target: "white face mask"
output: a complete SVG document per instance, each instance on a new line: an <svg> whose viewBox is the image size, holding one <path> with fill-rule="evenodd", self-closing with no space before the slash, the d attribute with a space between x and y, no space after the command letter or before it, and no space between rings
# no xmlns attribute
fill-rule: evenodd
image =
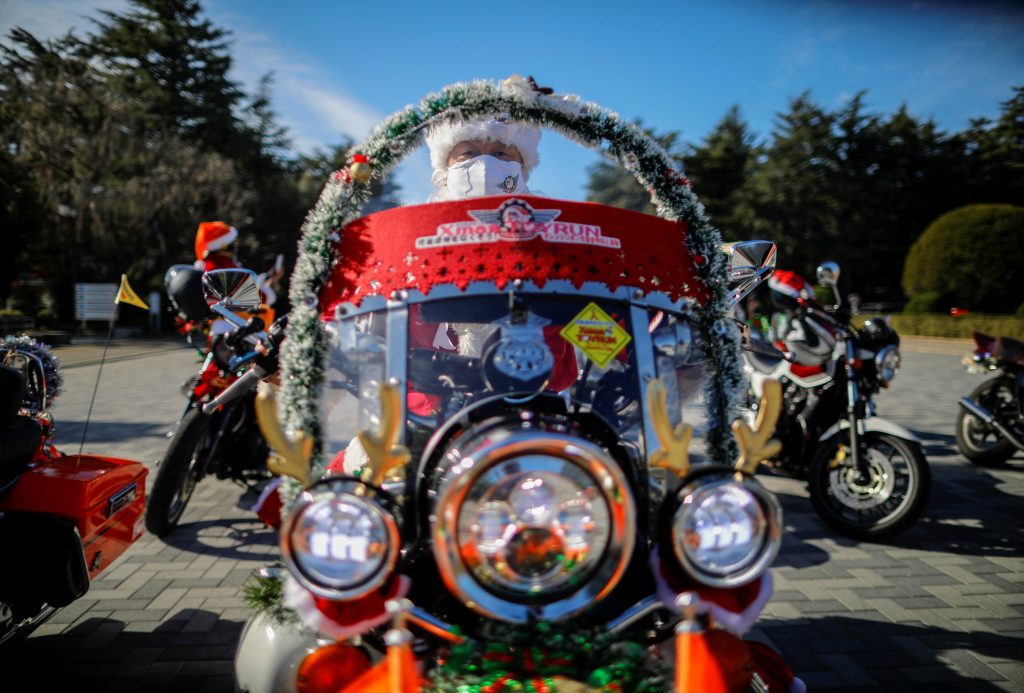
<svg viewBox="0 0 1024 693"><path fill-rule="evenodd" d="M489 155L480 155L469 160L454 164L449 168L447 176L447 196L451 199L465 199L486 196L528 192L525 184L520 163L513 161L505 161Z"/></svg>

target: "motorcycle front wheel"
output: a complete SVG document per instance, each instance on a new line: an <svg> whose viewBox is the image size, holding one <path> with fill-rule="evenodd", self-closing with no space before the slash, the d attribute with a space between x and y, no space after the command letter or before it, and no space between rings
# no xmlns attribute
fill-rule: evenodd
<svg viewBox="0 0 1024 693"><path fill-rule="evenodd" d="M961 454L971 462L980 466L993 466L1001 464L1013 456L1016 450L1015 445L1000 434L998 430L982 421L960 406L956 424L955 437L957 446ZM1013 412L1015 405L1014 385L1012 379L1000 377L984 382L971 393L970 399L984 407L996 417L1002 421L1006 411Z"/></svg>
<svg viewBox="0 0 1024 693"><path fill-rule="evenodd" d="M926 506L931 487L930 468L919 444L885 433L870 431L860 436L860 453L867 462L868 473L863 477L853 465L851 456L847 454L845 436L837 436L824 443L816 452L810 468L809 491L814 508L824 522L841 534L853 538L874 540L892 536L904 530L916 521Z"/></svg>
<svg viewBox="0 0 1024 693"><path fill-rule="evenodd" d="M191 408L184 415L157 470L156 476L147 501L145 520L147 530L157 536L163 536L177 525L205 468L213 442L212 418L203 414L198 408Z"/></svg>

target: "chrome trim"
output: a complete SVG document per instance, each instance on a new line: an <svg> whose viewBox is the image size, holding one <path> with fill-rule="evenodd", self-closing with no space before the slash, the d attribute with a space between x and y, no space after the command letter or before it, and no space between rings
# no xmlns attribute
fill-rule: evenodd
<svg viewBox="0 0 1024 693"><path fill-rule="evenodd" d="M561 295L627 302L689 316L696 306L694 299L685 298L674 300L660 292L639 294L636 288L624 286L612 291L600 282L586 281L578 289L568 279L553 279L546 282L543 288L539 287L531 280L522 280L516 287L511 283L504 289L499 289L494 282L476 281L470 283L464 291L452 284L435 285L427 295L416 289L402 290L402 301L410 305L430 301L465 297L499 295L506 296L511 291L524 294ZM335 319L339 320L351 318L365 313L383 310L390 304L385 296L371 295L363 298L358 306L352 303L341 303L335 310Z"/></svg>
<svg viewBox="0 0 1024 693"><path fill-rule="evenodd" d="M400 388L398 420L404 423L406 414L406 405L408 357L408 306L404 300L395 300L387 302L387 313L385 351L385 381ZM398 437L395 443L400 444L405 442L406 436L406 425L398 428Z"/></svg>
<svg viewBox="0 0 1024 693"><path fill-rule="evenodd" d="M901 364L901 355L897 346L891 344L882 347L874 356L874 361L876 369L877 378L880 383L886 384L890 382L894 379ZM893 372L893 376L887 379L883 378L883 362L891 353L895 353L897 357L897 365Z"/></svg>
<svg viewBox="0 0 1024 693"><path fill-rule="evenodd" d="M456 644L464 642L465 638L457 633L455 627L421 608L417 606L413 606L407 613L409 623L418 627L430 634L451 643Z"/></svg>
<svg viewBox="0 0 1024 693"><path fill-rule="evenodd" d="M637 370L637 378L643 422L645 459L649 459L659 447L658 439L654 429L645 386L657 377L657 369L654 354L654 348L648 326L650 319L646 305L634 303L630 308L630 317L632 330L633 344Z"/></svg>
<svg viewBox="0 0 1024 693"><path fill-rule="evenodd" d="M301 585L316 595L331 599L354 599L362 596L381 586L393 572L399 555L400 537L396 519L392 513L376 501L377 492L373 487L351 479L336 479L320 483L303 492L289 510L280 531L280 546L283 559L291 574ZM387 532L389 545L387 555L372 577L348 589L322 585L306 575L295 559L291 534L298 521L310 506L321 501L336 500L347 495L346 500L362 505L377 513L381 519Z"/></svg>
<svg viewBox="0 0 1024 693"><path fill-rule="evenodd" d="M137 496L137 485L135 481L132 482L108 498L106 510L106 517L110 517L135 500Z"/></svg>
<svg viewBox="0 0 1024 693"><path fill-rule="evenodd" d="M729 588L745 584L759 576L771 565L781 546L782 522L782 510L776 497L753 478L739 473L722 472L702 476L684 486L676 495L677 507L673 513L672 526L672 553L685 571L699 582L710 587ZM689 497L695 493L712 487L738 484L751 493L761 506L766 518L767 527L759 553L745 568L729 575L722 576L711 574L693 561L685 551L680 550L676 532L676 516L688 507Z"/></svg>
<svg viewBox="0 0 1024 693"><path fill-rule="evenodd" d="M23 370L15 366L11 366L10 362L12 354L17 354L24 358L28 359L30 363L34 364L35 368L38 372L39 388L39 401L35 407L29 408L25 408L30 413L34 415L41 414L47 410L47 389L45 368L41 358L37 355L31 352L15 347L8 347L3 362L6 366ZM30 378L28 373L24 373L26 379ZM18 408L24 408L20 402Z"/></svg>
<svg viewBox="0 0 1024 693"><path fill-rule="evenodd" d="M610 620L606 625L606 629L611 633L623 631L638 621L650 614L658 610L667 608L661 599L654 595L650 595L629 607L618 616Z"/></svg>
<svg viewBox="0 0 1024 693"><path fill-rule="evenodd" d="M578 614L607 596L624 575L633 551L636 532L635 522L636 508L626 479L616 463L599 447L585 440L557 433L533 430L515 430L504 436L489 434L481 447L464 451L460 462L450 470L440 489L431 522L434 555L442 578L449 591L468 607L490 618L510 623L521 624L533 621L557 621ZM522 603L505 598L487 589L478 581L464 561L459 549L458 518L465 499L473 485L488 470L509 460L531 455L543 455L560 459L579 466L593 479L609 510L610 534L604 555L587 582L565 597L546 603ZM618 516L623 522L615 523Z"/></svg>

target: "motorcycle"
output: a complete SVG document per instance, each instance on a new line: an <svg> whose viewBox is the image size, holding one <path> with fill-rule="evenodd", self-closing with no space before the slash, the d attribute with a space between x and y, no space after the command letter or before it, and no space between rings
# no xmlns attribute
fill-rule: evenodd
<svg viewBox="0 0 1024 693"><path fill-rule="evenodd" d="M766 382L779 381L783 386L783 412L775 434L783 443L782 453L766 463L768 470L806 480L813 506L823 521L841 534L860 539L879 539L897 534L912 525L924 511L930 493L931 473L920 442L908 429L876 415L874 397L883 388L889 387L900 366L899 335L881 318L869 318L860 327L852 325L837 288L840 269L835 262L825 262L817 270L818 284L831 288L837 303L826 311L810 301L798 299L788 322L795 330L777 344L789 358L775 357L760 351L744 351L744 360L754 397L759 396Z"/></svg>
<svg viewBox="0 0 1024 693"><path fill-rule="evenodd" d="M267 449L256 425L253 397L224 399L219 396L236 381L254 382L274 368L253 346L271 338L264 330L265 324L259 314L260 292L255 274L247 270L235 272L216 270L205 273L182 266L167 274L167 289L172 302L191 324L209 322L211 315L220 319L226 327L216 333L205 350L205 357L197 375L184 386L187 404L156 473L145 515L146 530L161 537L177 526L198 483L210 472L220 479L234 479L251 488L268 477L264 464ZM209 306L204 297L204 288L214 297ZM283 318L275 335L283 331Z"/></svg>
<svg viewBox="0 0 1024 693"><path fill-rule="evenodd" d="M1024 343L1008 337L995 337L974 331L972 335L977 347L975 352L964 359L965 365L971 373L1001 371L997 376L979 385L970 395L959 400L960 409L957 420L955 435L957 446L962 455L976 465L993 466L1005 462L1017 452L1024 451L1024 410L1021 396L1024 391Z"/></svg>
<svg viewBox="0 0 1024 693"><path fill-rule="evenodd" d="M773 649L742 639L771 594L770 564L781 542L781 511L775 497L752 477L758 462L777 447L770 437L778 392L766 389L765 418L753 428L737 420L735 442L725 427L739 336L726 316L728 277L737 281L737 298L772 273L775 244L759 241L737 244L720 256L716 235L695 212L688 188L667 202L669 220L600 205L522 195L480 198L397 208L357 217L366 188L358 167L416 146L402 132L417 120L406 113L379 129L397 139L373 143L331 180L307 223L291 295L309 298L293 307L282 354L281 395L265 385L256 399L261 429L274 451L267 466L289 477L282 492L288 502L280 537L284 566L265 569L245 591L257 614L244 628L236 656L236 686L245 691L591 690L801 690L800 683ZM667 155L637 129L614 130L615 115L587 105L616 135L609 145L627 164L642 153L669 167ZM524 118L518 94L488 83L473 83L490 108ZM531 98L534 122L565 115L580 102L544 95ZM474 100L463 95L425 109L438 119L472 116ZM703 435L711 462L691 465L690 439ZM709 393L704 407L687 406L700 393Z"/></svg>
<svg viewBox="0 0 1024 693"><path fill-rule="evenodd" d="M47 346L26 336L5 338L0 344L0 404L0 551L5 557L5 569L0 574L0 644L28 634L60 608L85 595L92 580L101 574L141 535L147 470L140 462L92 455L66 455L54 445L54 423L50 408L63 386L57 361Z"/></svg>

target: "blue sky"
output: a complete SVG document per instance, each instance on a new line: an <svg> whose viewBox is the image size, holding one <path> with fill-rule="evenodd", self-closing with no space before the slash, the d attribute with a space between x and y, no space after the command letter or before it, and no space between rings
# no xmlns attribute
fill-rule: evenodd
<svg viewBox="0 0 1024 693"><path fill-rule="evenodd" d="M974 117L995 117L1014 85L1024 85L1024 3L1007 1L895 0L696 0L671 2L535 1L431 2L281 2L277 0L205 0L203 7L214 24L232 32L235 78L249 87L268 70L276 73L274 104L300 151L336 142L345 134L361 139L378 120L446 84L477 78L501 79L512 74L534 75L541 84L579 95L661 131L678 130L688 142L702 140L730 106L736 103L756 134L767 137L777 113L786 109L789 99L808 89L817 102L832 109L860 90L867 90L866 105L872 111L890 113L904 103L917 118L933 118L946 130L960 130ZM43 37L88 29L97 8L125 9L125 0L0 0L0 32L18 24ZM530 185L555 197L583 198L587 167L597 156L548 132L542 142L541 163ZM409 201L421 200L429 191L427 157L422 152L403 165L398 178Z"/></svg>

